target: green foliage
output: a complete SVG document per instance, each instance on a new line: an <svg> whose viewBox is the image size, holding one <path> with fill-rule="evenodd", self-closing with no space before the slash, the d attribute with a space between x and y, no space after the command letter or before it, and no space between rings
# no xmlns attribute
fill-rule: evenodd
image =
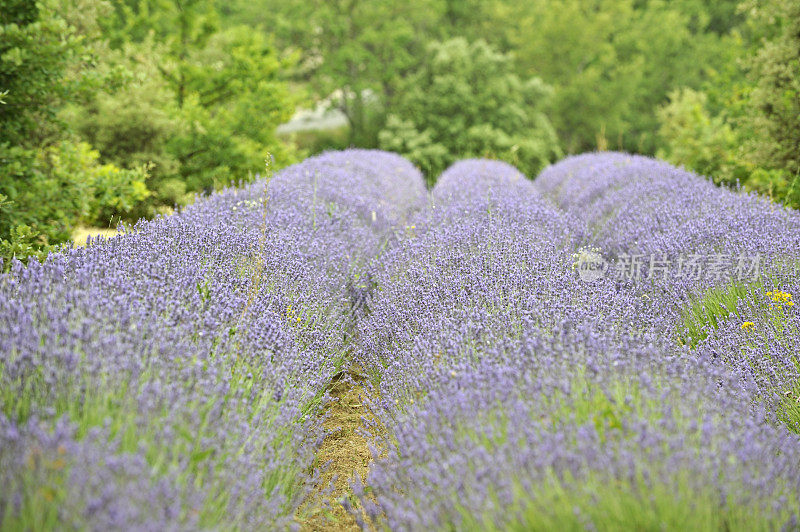
<svg viewBox="0 0 800 532"><path fill-rule="evenodd" d="M313 154L331 150L339 150L344 149L349 145L350 129L347 125L335 129L315 130L304 130L291 133L284 135L296 144L299 150Z"/></svg>
<svg viewBox="0 0 800 532"><path fill-rule="evenodd" d="M763 169L779 171L784 178L787 190L792 176L800 174L800 4L791 0L772 0L767 2L748 2L754 20L775 28L776 36L764 43L750 63L750 73L754 86L750 104L755 112L749 116L755 135L751 138L750 146L753 160Z"/></svg>
<svg viewBox="0 0 800 532"><path fill-rule="evenodd" d="M260 169L267 154L273 154L279 167L296 161L297 153L293 146L275 136L275 127L290 118L298 99L283 78L283 72L293 64L295 57L280 57L268 37L243 25L220 29L213 2L202 0L188 2L143 0L138 2L115 2L115 13L107 30L119 47L108 51L106 61L120 66L131 74L122 86L96 93L91 100L68 110L79 131L97 145L104 157L122 166L152 163L152 169L148 187L155 192L150 201L135 212L136 216L151 215L161 206L184 205L194 194L253 176Z"/></svg>
<svg viewBox="0 0 800 532"><path fill-rule="evenodd" d="M48 125L52 122L59 102L70 93L71 85L62 83L68 64L80 50L80 40L62 17L50 15L40 16L55 7L55 0L36 2L27 0L0 0L0 89L3 93L3 102L0 106L0 143L31 145L52 134L53 127Z"/></svg>
<svg viewBox="0 0 800 532"><path fill-rule="evenodd" d="M692 487L689 478L670 485L658 479L649 482L639 478L624 481L595 475L589 478L567 479L549 478L533 497L527 496L522 487L518 487L518 504L520 512L515 508L509 510L510 515L519 515L511 525L501 529L514 531L585 530L590 522L592 529L601 531L638 530L768 531L777 528L796 511L796 503L784 509L779 519L769 519L759 507L742 505L720 500L719 496L709 491L699 492ZM495 524L483 522L477 523L476 517L467 517L466 529L501 530Z"/></svg>
<svg viewBox="0 0 800 532"><path fill-rule="evenodd" d="M746 181L753 170L744 160L741 148L742 140L729 122L720 116L712 116L707 105L708 96L704 93L690 89L684 89L670 93L670 102L658 110L660 125L659 134L664 144L657 155L676 164L682 165L709 177L717 184L735 185L739 181Z"/></svg>
<svg viewBox="0 0 800 532"><path fill-rule="evenodd" d="M6 0L0 4L0 154L0 190L11 202L0 216L0 238L11 238L11 229L23 223L41 235L39 244L65 242L77 223L107 226L111 219L151 216L163 207L186 204L196 193L249 177L261 169L268 153L275 157L277 166L295 162L294 147L274 137L275 126L291 117L296 99L281 75L295 59L280 57L267 36L242 26L221 29L213 3L205 0L169 1L44 0L38 3Z"/></svg>
<svg viewBox="0 0 800 532"><path fill-rule="evenodd" d="M241 1L226 6L236 21L268 28L275 32L278 42L286 48L303 50L305 58L297 66L296 75L310 86L320 98L333 97L332 105L343 112L350 125L349 143L364 147L376 147L378 133L385 119L385 110L393 108L394 102L403 92L398 86L402 79L419 65L427 43L442 31L440 20L444 5L438 0L415 0L411 2L399 2L395 0L290 0L282 2L270 2L267 10L263 5ZM450 2L457 7L460 2Z"/></svg>
<svg viewBox="0 0 800 532"><path fill-rule="evenodd" d="M793 390L788 390L783 393L782 401L777 411L778 420L782 422L793 431L800 434L800 382L797 382Z"/></svg>
<svg viewBox="0 0 800 532"><path fill-rule="evenodd" d="M26 262L32 258L43 261L51 250L54 248L43 243L41 236L37 231L26 225L22 224L10 229L9 239L0 239L0 262L3 264L0 267L0 272L8 272L14 259Z"/></svg>
<svg viewBox="0 0 800 532"><path fill-rule="evenodd" d="M125 77L118 86L110 86L97 91L84 101L72 103L60 111L64 121L70 123L79 135L100 151L104 159L123 167L135 167L147 164L151 166L149 184L155 189L159 180L179 174L180 164L178 158L166 148L173 137L186 134L187 124L176 115L173 93L162 78L158 66L162 48L149 41L137 45L128 44L121 50L104 50L102 58L104 68L117 68L125 72Z"/></svg>
<svg viewBox="0 0 800 532"><path fill-rule="evenodd" d="M427 177L428 185L433 185L437 176L450 162L453 158L445 146L434 141L431 130L419 131L412 120L404 120L395 115L389 115L385 128L379 134L379 145L384 149L402 154L417 165Z"/></svg>
<svg viewBox="0 0 800 532"><path fill-rule="evenodd" d="M707 2L692 1L672 2L621 0L575 0L514 2L501 0L493 2L492 17L496 20L494 38L515 53L518 71L536 74L556 89L548 113L566 150L571 153L606 147L644 153L654 153L657 141L651 133L657 129L656 107L665 100L670 91L680 87L698 88L707 75L727 61L730 36L726 33L735 22L731 1L721 2L721 7L709 7ZM716 31L709 31L712 21Z"/></svg>
<svg viewBox="0 0 800 532"><path fill-rule="evenodd" d="M128 170L99 162L100 154L89 145L71 135L60 111L67 101L78 101L102 84L113 86L121 72L116 68L98 69L94 65L99 53L97 17L106 12L109 5L102 0L45 0L40 2L3 2L0 7L0 86L2 97L0 112L0 194L7 198L0 215L0 237L5 255L20 258L45 255L51 246L69 239L73 226L79 223L106 224L109 218L131 212L135 205L150 195L145 183L147 168L141 163Z"/></svg>
<svg viewBox="0 0 800 532"><path fill-rule="evenodd" d="M763 290L763 285L760 281L750 284L731 283L727 286L709 289L691 303L682 313L682 319L678 332L679 342L694 347L711 333L719 328L721 322L733 314L740 317L738 308L740 301L755 300Z"/></svg>
<svg viewBox="0 0 800 532"><path fill-rule="evenodd" d="M275 137L276 126L288 120L293 113L296 99L280 75L288 63L280 60L270 42L260 34L242 26L213 34L205 48L192 55L192 68L188 70L186 81L190 91L180 108L180 116L189 126L184 134L173 139L170 146L181 163L180 175L186 180L188 190L197 191L228 183L234 178L241 179L260 170L267 154L273 155L279 167L295 161L296 156L292 147Z"/></svg>
<svg viewBox="0 0 800 532"><path fill-rule="evenodd" d="M267 152L273 154L277 168L301 157L294 139L313 151L349 146L380 147L406 154L432 178L458 157L487 156L507 160L531 175L561 153L610 148L656 154L731 186L737 182L789 205L800 207L800 8L791 0L704 1L700 0L534 0L523 2L508 0L293 0L256 3L243 0L0 0L0 143L3 156L0 191L14 202L0 218L0 238L9 238L12 226L28 224L50 242L62 241L76 221L106 225L109 218L150 216L190 201L197 194L260 172ZM350 127L329 134L276 137L275 127L289 118L307 93L343 111ZM39 190L44 182L69 182L62 194L93 189L95 207L48 190L43 196L56 207L32 204L20 190ZM67 156L85 141L100 155ZM88 183L65 178L59 167L73 171ZM116 168L97 177L106 163ZM98 192L102 182L111 187L107 193Z"/></svg>
<svg viewBox="0 0 800 532"><path fill-rule="evenodd" d="M69 241L72 228L80 222L106 225L111 215L127 212L150 194L144 183L147 173L146 168L142 167L132 170L124 170L110 164L99 164L99 152L82 142L63 141L52 146L37 150L0 145L0 191L11 203L4 208L0 217L0 235L11 235L14 227L23 224L30 226L37 235L41 235L43 245Z"/></svg>
<svg viewBox="0 0 800 532"><path fill-rule="evenodd" d="M542 109L551 90L537 78L523 80L513 72L510 57L497 51L483 41L469 43L464 39L457 38L446 42L431 44L423 65L406 78L398 104L394 107L395 115L380 134L381 147L399 151L426 170L430 182L448 165L458 159L469 157L492 157L510 161L531 177L561 154L555 133Z"/></svg>
<svg viewBox="0 0 800 532"><path fill-rule="evenodd" d="M687 90L673 92L670 96L670 103L659 109L660 133L663 144L658 154L671 161L712 177L715 182L730 184L740 182L748 189L757 191L794 208L800 207L800 96L800 9L792 2L771 0L767 2L742 4L749 16L741 28L748 42L732 43L735 53L724 70L704 83L702 92Z"/></svg>

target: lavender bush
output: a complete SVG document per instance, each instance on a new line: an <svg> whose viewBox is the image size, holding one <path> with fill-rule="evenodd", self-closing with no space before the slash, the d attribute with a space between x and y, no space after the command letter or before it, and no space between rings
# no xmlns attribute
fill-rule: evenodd
<svg viewBox="0 0 800 532"><path fill-rule="evenodd" d="M383 427L374 426L377 453L365 489L355 484L369 518L394 530L496 528L547 529L548 525L605 528L638 526L732 528L779 527L797 517L799 439L783 427L774 425L756 399L759 390L752 381L673 340L674 315L660 311L652 287L605 277L591 283L581 281L571 265L577 247L596 242L590 222L558 210L506 164L467 160L448 169L433 192L434 207L419 215L403 238L373 268L377 287L368 316L360 322L360 361L371 370L378 399L372 405ZM592 489L610 488L608 497L592 493Z"/></svg>
<svg viewBox="0 0 800 532"><path fill-rule="evenodd" d="M387 153L354 150L315 157L243 189L231 189L201 201L176 216L140 223L111 240L53 255L45 264L15 265L0 281L0 477L0 524L3 528L170 529L287 527L305 491L314 450L322 433L315 416L308 415L328 380L341 364L346 312L341 310L352 272L392 237L392 228L425 202L421 175L403 159Z"/></svg>
<svg viewBox="0 0 800 532"><path fill-rule="evenodd" d="M395 530L446 529L796 529L800 515L800 435L797 376L798 326L793 300L800 221L797 214L747 194L714 188L699 177L654 160L620 154L584 155L551 166L534 183L504 162L468 159L450 167L427 197L419 171L398 156L383 152L352 150L317 156L254 184L204 198L178 215L138 224L116 238L53 255L45 264L14 265L0 286L0 529L286 529L315 479L312 457L324 433L318 419L332 375L355 364L369 375L373 462L365 485L354 481L354 493L373 526ZM684 272L636 277L612 275L622 257L657 255L666 262L688 254L757 254L764 257L763 276L746 281ZM588 279L580 261L601 257L613 265Z"/></svg>
<svg viewBox="0 0 800 532"><path fill-rule="evenodd" d="M668 276L658 272L648 279L656 285L650 296L655 311L672 317L665 323L664 334L676 331L698 345L701 356L723 361L760 385L761 392L771 408L800 432L800 322L790 295L798 293L798 265L800 261L800 214L753 194L720 189L697 175L653 159L616 153L573 156L543 171L534 186L569 213L583 221L592 232L590 243L599 247L612 261L622 255L644 257L644 271L651 256L672 263ZM686 267L681 275L680 261L693 257L706 258L705 272ZM728 262L728 269L718 267ZM789 294L787 299L776 294Z"/></svg>

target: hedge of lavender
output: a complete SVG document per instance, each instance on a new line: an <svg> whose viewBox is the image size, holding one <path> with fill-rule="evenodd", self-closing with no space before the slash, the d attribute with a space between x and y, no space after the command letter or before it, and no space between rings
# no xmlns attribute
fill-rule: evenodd
<svg viewBox="0 0 800 532"><path fill-rule="evenodd" d="M800 487L800 438L771 417L759 398L759 387L740 372L674 340L675 315L663 309L673 302L657 300L653 285L605 277L584 283L572 268L577 248L599 242L591 222L567 208L563 212L537 192L548 188L520 179L517 171L500 162L464 161L448 169L433 191L434 207L419 214L402 240L371 267L377 287L367 317L359 322L359 359L373 376L376 393L372 407L380 422L371 426L377 452L365 487L354 485L370 520L397 530L437 529L662 528L772 528L797 522ZM556 167L544 175L553 186ZM608 171L615 172L617 160L612 156Z"/></svg>
<svg viewBox="0 0 800 532"><path fill-rule="evenodd" d="M318 156L244 188L230 189L202 200L178 215L141 223L110 240L52 255L45 264L13 265L11 274L0 277L0 510L0 528L158 530L212 528L271 529L287 527L312 481L311 463L322 434L314 409L329 379L343 364L343 341L349 318L347 303L359 264L374 256L393 234L393 227L425 203L422 177L409 162L389 153L353 150Z"/></svg>
<svg viewBox="0 0 800 532"><path fill-rule="evenodd" d="M720 189L696 175L654 159L617 153L573 156L543 171L534 186L587 226L593 235L590 240L611 262L624 256L629 263L640 260L644 278L650 262L670 265L669 269L655 269L649 281L658 287L652 299L655 311L669 316L672 322L688 321L692 334L702 340L697 349L706 358L725 361L729 367L745 373L743 377L757 383L770 409L780 411L800 431L800 321L790 296L800 292L800 214L756 195Z"/></svg>
<svg viewBox="0 0 800 532"><path fill-rule="evenodd" d="M793 302L800 216L747 194L714 188L702 178L654 160L620 154L574 156L547 169L533 183L505 162L465 160L447 170L427 197L418 170L394 154L352 150L315 157L247 187L214 194L175 216L139 224L114 239L54 255L44 265L16 266L0 282L0 529L286 529L315 480L312 457L324 434L319 421L328 381L341 370L355 367L369 376L371 418L367 423L375 457L364 487L357 479L352 487L365 513L343 500L356 518L390 530L451 529L797 529L800 512L800 436L797 325ZM763 277L742 279L661 268L658 275L617 275L626 257L656 255L663 265L689 255L736 257L763 254ZM601 259L612 266L587 279L581 263Z"/></svg>

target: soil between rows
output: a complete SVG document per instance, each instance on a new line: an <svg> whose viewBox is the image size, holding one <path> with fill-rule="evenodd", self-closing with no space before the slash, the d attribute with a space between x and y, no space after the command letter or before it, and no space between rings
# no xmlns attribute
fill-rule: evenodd
<svg viewBox="0 0 800 532"><path fill-rule="evenodd" d="M363 383L365 378L357 372L346 371L338 374L333 378L328 391L333 399L326 407L323 426L328 433L316 454L314 468L328 464L309 498L300 508L297 518L303 532L339 531L360 531L354 517L347 513L339 501L346 496L353 507L361 507L351 494L350 481L356 473L364 483L372 458L365 437L360 433L364 428L363 418L373 418L364 404L367 399ZM332 486L332 490L325 489Z"/></svg>

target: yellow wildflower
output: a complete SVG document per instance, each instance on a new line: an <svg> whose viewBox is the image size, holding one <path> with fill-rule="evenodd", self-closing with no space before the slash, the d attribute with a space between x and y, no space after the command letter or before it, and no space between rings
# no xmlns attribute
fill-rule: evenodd
<svg viewBox="0 0 800 532"><path fill-rule="evenodd" d="M744 330L752 330L754 326L754 323L749 321L741 324L741 329Z"/></svg>
<svg viewBox="0 0 800 532"><path fill-rule="evenodd" d="M793 306L792 294L779 290L767 292L767 296L769 296L772 300L772 301L781 305Z"/></svg>

